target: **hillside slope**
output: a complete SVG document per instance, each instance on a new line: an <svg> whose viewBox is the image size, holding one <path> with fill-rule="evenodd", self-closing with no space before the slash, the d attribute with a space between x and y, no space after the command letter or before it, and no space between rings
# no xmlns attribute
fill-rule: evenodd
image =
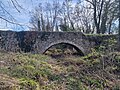
<svg viewBox="0 0 120 90"><path fill-rule="evenodd" d="M76 57L72 56L64 58L54 59L44 55L35 54L15 53L0 53L0 90L120 90L120 53L118 52L111 53L104 55L93 51L93 53L83 57Z"/></svg>

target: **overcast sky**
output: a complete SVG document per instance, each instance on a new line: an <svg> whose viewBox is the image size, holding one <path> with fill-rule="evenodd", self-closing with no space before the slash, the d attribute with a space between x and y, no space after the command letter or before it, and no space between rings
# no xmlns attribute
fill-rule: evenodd
<svg viewBox="0 0 120 90"><path fill-rule="evenodd" d="M23 9L22 9L19 7L17 7L19 11L20 9L20 13L16 10L10 1L11 0L0 0L0 2L1 2L5 5L3 5L8 12L17 20L15 21L21 24L28 25L29 25L30 16L29 13L33 8L34 10L34 7L38 5L40 3L51 2L52 4L53 0L16 0L19 4L22 8L23 6ZM15 29L19 31L20 30L25 30L29 28L26 27L22 28L15 25L12 25L7 23L2 20L0 20L0 29L11 29L15 30ZM77 1L79 0L73 0L73 4ZM63 2L65 0L59 0L59 2ZM2 14L0 11L0 16Z"/></svg>

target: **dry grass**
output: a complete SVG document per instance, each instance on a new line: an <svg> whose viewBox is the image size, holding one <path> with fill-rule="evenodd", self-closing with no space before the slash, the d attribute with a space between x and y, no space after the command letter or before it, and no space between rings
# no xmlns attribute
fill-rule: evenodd
<svg viewBox="0 0 120 90"><path fill-rule="evenodd" d="M104 55L95 52L83 57L76 57L70 56L72 57L66 57L58 59L53 59L47 56L43 55L35 54L15 53L0 53L0 87L4 87L4 85L9 86L15 87L15 89L7 88L7 90L19 90L20 88L23 90L119 90L120 88L120 62L120 54L119 52L109 53L108 55ZM4 89L0 89L1 90L6 90Z"/></svg>

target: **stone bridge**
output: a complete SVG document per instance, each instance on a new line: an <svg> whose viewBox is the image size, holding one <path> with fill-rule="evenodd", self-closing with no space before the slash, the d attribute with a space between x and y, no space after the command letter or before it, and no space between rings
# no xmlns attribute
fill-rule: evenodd
<svg viewBox="0 0 120 90"><path fill-rule="evenodd" d="M91 49L92 48L96 45L98 44L98 46L100 42L97 41L99 41L98 38L89 37L80 32L45 32L29 31L23 31L19 32L11 31L0 31L0 51L5 51L20 52L24 52L39 53L43 53L47 51L50 47L54 45L63 43L71 45L79 52L82 52L84 55L90 53Z"/></svg>

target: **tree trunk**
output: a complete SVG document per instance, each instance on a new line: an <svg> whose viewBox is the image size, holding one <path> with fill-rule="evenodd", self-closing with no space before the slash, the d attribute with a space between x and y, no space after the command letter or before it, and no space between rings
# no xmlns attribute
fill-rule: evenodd
<svg viewBox="0 0 120 90"><path fill-rule="evenodd" d="M111 24L112 24L111 22L108 28L109 29L108 34L111 34Z"/></svg>
<svg viewBox="0 0 120 90"><path fill-rule="evenodd" d="M40 20L38 20L38 31L40 31Z"/></svg>
<svg viewBox="0 0 120 90"><path fill-rule="evenodd" d="M102 12L103 8L104 0L101 1L100 10L98 12L97 8L97 0L94 0L93 4L94 14L94 22L97 30L97 34L100 34L100 24ZM98 17L98 21L97 19ZM98 13L98 16L97 14Z"/></svg>
<svg viewBox="0 0 120 90"><path fill-rule="evenodd" d="M106 30L106 26L107 18L107 14L106 16L104 15L103 15L101 23L101 28L100 29L102 30L100 30L102 34L105 34Z"/></svg>
<svg viewBox="0 0 120 90"><path fill-rule="evenodd" d="M41 19L42 27L42 31L47 31L45 29L45 25L43 17L43 14L41 14Z"/></svg>
<svg viewBox="0 0 120 90"><path fill-rule="evenodd" d="M97 13L96 6L96 2L95 0L94 9L94 22L96 27L97 33L98 34L100 34L99 23L98 25L97 18Z"/></svg>
<svg viewBox="0 0 120 90"><path fill-rule="evenodd" d="M118 48L120 52L120 0L119 1L119 15L118 13L119 17L119 35L118 44Z"/></svg>

